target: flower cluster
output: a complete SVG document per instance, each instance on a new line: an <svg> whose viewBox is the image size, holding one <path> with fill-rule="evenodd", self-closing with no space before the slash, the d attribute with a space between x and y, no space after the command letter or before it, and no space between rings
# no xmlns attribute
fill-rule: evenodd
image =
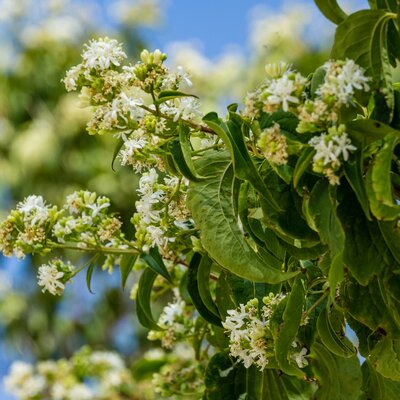
<svg viewBox="0 0 400 400"><path fill-rule="evenodd" d="M358 149L352 144L345 131L345 125L341 125L338 127L334 126L328 129L328 133L313 137L308 143L315 149L315 154L313 158L313 169L315 172L322 173L328 178L330 184L335 185L339 185L339 177L336 173L341 165L341 161L347 161L349 157L349 153Z"/></svg>
<svg viewBox="0 0 400 400"><path fill-rule="evenodd" d="M244 115L251 120L260 118L262 113L272 114L279 110L292 113L298 120L295 134L315 134L305 145L303 140L292 135L290 141L281 131L279 124L275 123L260 132L255 131L258 147L266 159L272 163L278 165L286 164L290 154L297 153L308 145L316 150L312 165L313 170L326 176L330 184L335 185L339 184L340 178L339 171L343 162L348 161L349 153L356 150L345 130L345 126L340 123L339 113L342 108L354 105L354 98L357 91L369 91L369 78L365 76L363 69L352 61L347 59L327 62L321 68L315 79L321 81L319 86L312 88L310 81L290 69L288 65L283 63L266 65L267 78L264 84L257 90L248 94L245 100L245 106Z"/></svg>
<svg viewBox="0 0 400 400"><path fill-rule="evenodd" d="M316 132L324 130L327 126L337 123L340 107L351 105L357 89L358 90L369 91L370 89L368 84L369 78L365 76L362 68L355 64L353 60L348 59L345 61L339 60L326 62L322 68L325 72L323 81L315 92L315 97L312 99L308 99L298 108L298 114L300 121L297 131L300 133L309 132Z"/></svg>
<svg viewBox="0 0 400 400"><path fill-rule="evenodd" d="M42 361L35 366L22 362L15 362L12 366L10 372L4 379L4 384L7 391L15 396L19 400L51 399L58 400L95 400L122 399L134 394L134 383L130 372L121 357L114 352L93 351L86 347L77 352L70 360L64 359L56 361Z"/></svg>
<svg viewBox="0 0 400 400"><path fill-rule="evenodd" d="M277 66L267 65L267 73L268 77L265 83L258 89L254 92L248 93L246 100L246 107L245 114L250 117L257 117L261 111L272 113L280 109L287 111L294 111L301 101L307 80L299 73L293 71L285 64L280 64Z"/></svg>
<svg viewBox="0 0 400 400"><path fill-rule="evenodd" d="M271 328L271 319L276 309L285 296L284 294L273 295L272 293L263 299L263 305L260 309L258 299L252 299L246 305L240 304L238 308L233 310L228 310L228 315L222 324L229 336L230 340L229 346L231 355L243 363L246 369L255 364L259 369L264 370L268 365L270 360L274 358L274 337ZM307 350L304 347L297 351L299 344L295 340L292 346L293 350L291 356L300 369L309 364L305 358Z"/></svg>
<svg viewBox="0 0 400 400"><path fill-rule="evenodd" d="M279 124L275 123L273 126L262 131L258 140L257 144L260 149L267 160L275 164L280 165L287 163L288 155L288 147L286 137L281 133Z"/></svg>
<svg viewBox="0 0 400 400"><path fill-rule="evenodd" d="M89 191L77 191L66 197L66 202L62 209L47 204L41 196L30 196L20 203L0 225L0 249L5 256L16 255L19 259L28 254L37 254L46 255L57 249L70 248L82 249L92 252L104 253L103 269L112 269L113 265L118 265L121 259L121 255L127 252L137 252L133 242L127 240L121 230L121 222L114 213L109 211L110 202L108 198ZM53 260L39 267L37 278L43 292L47 291L54 295L61 295L66 284L79 270L75 270L70 264L57 259Z"/></svg>
<svg viewBox="0 0 400 400"><path fill-rule="evenodd" d="M43 287L42 292L48 291L51 295L61 295L65 288L65 283L69 281L72 277L75 268L69 263L65 263L59 259L52 259L48 264L44 264L39 267L37 276L38 280L38 285Z"/></svg>
<svg viewBox="0 0 400 400"><path fill-rule="evenodd" d="M152 247L157 246L166 259L169 257L169 252L174 250L174 247L179 248L180 242L175 242L179 232L184 234L191 228L192 223L189 217L189 212L185 205L186 194L188 184L187 179L168 176L165 176L162 183L155 169L150 169L149 172L143 173L139 181L139 186L137 190L140 197L136 204L136 212L132 220L136 229L136 237L138 246L146 252Z"/></svg>
<svg viewBox="0 0 400 400"><path fill-rule="evenodd" d="M17 205L16 209L11 211L7 219L0 224L0 251L6 256L11 257L13 254L21 259L27 254L32 253L40 253L46 251L46 246L47 236L51 231L56 221L60 218L61 212L54 206L47 205L42 196L31 195Z"/></svg>
<svg viewBox="0 0 400 400"><path fill-rule="evenodd" d="M122 45L115 40L105 39L93 40L87 45L82 55L82 63L70 69L63 80L68 91L81 89L81 98L84 103L94 106L94 114L87 127L90 134L99 134L110 133L124 141L120 147L119 155L122 165L131 165L137 173L155 167L163 170L163 159L168 141L176 135L175 123L181 120L188 122L195 128L201 114L198 100L192 96L182 96L182 92L174 96L175 91L186 90L192 86L190 79L182 67L177 67L176 71L171 71L163 64L167 56L158 49L151 53L147 50L143 50L140 56L141 60L134 65L121 65L126 56L122 49Z"/></svg>
<svg viewBox="0 0 400 400"><path fill-rule="evenodd" d="M158 325L163 329L159 331L151 330L148 335L148 340L160 340L163 347L167 349L172 349L175 344L179 341L184 340L193 335L195 322L194 312L194 308L185 303L185 302L181 297L177 289L174 289L174 297L173 301L167 304L160 315L158 322Z"/></svg>
<svg viewBox="0 0 400 400"><path fill-rule="evenodd" d="M60 210L55 206L47 205L41 196L30 196L20 203L0 225L0 249L6 257L13 254L22 259L26 254L37 253L46 254L54 248L62 248L65 243L75 243L78 248L93 249L104 247L114 247L126 249L128 245L120 229L122 224L115 215L109 212L110 200L102 196L98 197L95 193L87 191L79 191L67 196L65 206Z"/></svg>

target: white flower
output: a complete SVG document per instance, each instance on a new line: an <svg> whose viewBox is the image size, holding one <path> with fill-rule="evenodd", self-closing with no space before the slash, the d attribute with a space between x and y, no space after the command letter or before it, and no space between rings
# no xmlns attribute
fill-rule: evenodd
<svg viewBox="0 0 400 400"><path fill-rule="evenodd" d="M308 143L316 150L316 154L314 156L313 161L316 162L322 159L325 166L332 163L340 164L339 157L342 156L344 161L347 161L349 156L349 152L357 150L357 148L353 145L345 132L343 132L339 135L337 134L332 137L332 139L327 140L328 135L324 134L312 138Z"/></svg>
<svg viewBox="0 0 400 400"><path fill-rule="evenodd" d="M117 354L112 352L100 351L96 351L91 354L90 358L90 362L95 365L105 367L111 369L120 370L124 368L124 363L120 356Z"/></svg>
<svg viewBox="0 0 400 400"><path fill-rule="evenodd" d="M269 85L267 91L269 94L267 101L268 103L276 105L282 105L282 109L285 111L289 111L289 103L299 103L299 98L296 96L294 94L298 88L298 83L302 84L304 83L299 74L295 76L299 75L298 82L292 79L289 79L289 74L285 73L282 77L272 80Z"/></svg>
<svg viewBox="0 0 400 400"><path fill-rule="evenodd" d="M326 165L330 164L332 162L337 162L338 160L337 148L336 147L332 140L326 141L326 134L323 134L317 137L313 137L308 143L316 150L315 156L314 154L313 161L315 162L323 158L323 164Z"/></svg>
<svg viewBox="0 0 400 400"><path fill-rule="evenodd" d="M308 352L306 348L304 346L298 353L294 353L294 354L292 357L296 363L299 368L303 368L308 365L308 361L306 358L307 352Z"/></svg>
<svg viewBox="0 0 400 400"><path fill-rule="evenodd" d="M85 45L86 49L82 55L84 63L83 64L89 69L98 69L102 70L109 69L112 64L116 66L120 66L120 62L127 57L122 49L122 45L114 39L110 39L106 37L105 39L101 38L97 40L91 40L88 45Z"/></svg>
<svg viewBox="0 0 400 400"><path fill-rule="evenodd" d="M102 198L98 198L97 201L97 203L93 204L87 204L86 207L92 210L92 217L94 218L98 215L101 210L109 207L110 206L110 202L106 201L105 202L101 202Z"/></svg>
<svg viewBox="0 0 400 400"><path fill-rule="evenodd" d="M368 82L370 79L364 75L364 70L352 60L347 59L346 61L329 61L325 63L323 67L327 70L323 84L317 89L316 93L324 99L328 99L330 98L334 99L336 106L344 105L351 102L355 89L360 90L369 91L370 89Z"/></svg>
<svg viewBox="0 0 400 400"><path fill-rule="evenodd" d="M335 142L337 149L336 147L336 152L337 156L342 155L343 159L347 162L349 155L349 151L354 151L358 148L351 144L351 142L347 135L348 134L344 132L341 136L335 135L332 140Z"/></svg>
<svg viewBox="0 0 400 400"><path fill-rule="evenodd" d="M41 392L46 388L46 382L43 376L33 374L33 367L28 364L23 362L17 361L12 364L10 372L4 379L4 385L6 390L21 399L26 399L35 397L40 395Z"/></svg>
<svg viewBox="0 0 400 400"><path fill-rule="evenodd" d="M145 228L150 237L151 247L157 246L161 248L166 246L169 242L174 242L175 238L165 236L165 230L158 226L149 225Z"/></svg>
<svg viewBox="0 0 400 400"><path fill-rule="evenodd" d="M38 285L43 287L42 292L47 291L53 295L61 295L64 289L65 289L65 285L59 280L64 277L64 272L58 270L56 264L55 266L53 262L49 264L44 264L39 267L37 276L38 280Z"/></svg>
<svg viewBox="0 0 400 400"><path fill-rule="evenodd" d="M82 71L82 67L80 63L79 65L73 67L68 70L64 79L63 80L66 90L69 92L77 89L77 81Z"/></svg>
<svg viewBox="0 0 400 400"><path fill-rule="evenodd" d="M89 388L83 384L76 384L70 388L68 392L68 398L72 400L90 400L95 399L95 396Z"/></svg>
<svg viewBox="0 0 400 400"><path fill-rule="evenodd" d="M49 208L46 204L42 196L30 195L22 202L17 205L17 210L21 212L24 216L24 222L27 222L34 226L37 222L40 225L46 222L49 217Z"/></svg>
<svg viewBox="0 0 400 400"><path fill-rule="evenodd" d="M177 74L178 76L185 85L185 86L190 87L194 86L193 85L192 81L189 78L189 76L182 66L177 66Z"/></svg>
<svg viewBox="0 0 400 400"><path fill-rule="evenodd" d="M180 118L186 120L192 120L202 115L199 109L200 105L199 101L193 97L183 97L176 100L179 105L175 105L170 101L166 102L161 105L161 111L168 115L174 116L174 122L178 121Z"/></svg>
<svg viewBox="0 0 400 400"><path fill-rule="evenodd" d="M174 300L174 302L170 302L166 307L164 307L163 311L159 318L159 324L166 328L170 326L173 326L176 321L177 317L179 317L183 315L185 308L185 302L181 299L179 295L177 295Z"/></svg>
<svg viewBox="0 0 400 400"><path fill-rule="evenodd" d="M119 100L121 108L123 112L127 112L130 114L130 118L136 120L141 119L144 115L144 111L141 107L143 104L143 100L139 98L135 98L129 97L126 93L122 92L119 96Z"/></svg>

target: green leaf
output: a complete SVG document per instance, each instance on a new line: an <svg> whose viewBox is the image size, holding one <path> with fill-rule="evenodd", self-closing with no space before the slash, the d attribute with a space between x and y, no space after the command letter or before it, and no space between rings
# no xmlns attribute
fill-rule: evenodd
<svg viewBox="0 0 400 400"><path fill-rule="evenodd" d="M200 295L199 290L199 285L198 276L199 266L202 260L202 256L198 253L194 253L194 254L189 265L187 284L187 288L190 296L194 305L201 316L207 321L217 326L222 327L221 321L217 310L217 315L214 309L210 310L207 306L203 301ZM207 276L207 280L210 278Z"/></svg>
<svg viewBox="0 0 400 400"><path fill-rule="evenodd" d="M310 165L312 160L315 153L315 150L311 147L307 147L307 148L303 150L301 154L296 163L296 164L293 175L293 185L296 189L297 188L299 181Z"/></svg>
<svg viewBox="0 0 400 400"><path fill-rule="evenodd" d="M346 13L339 7L336 0L315 0L315 2L317 6L325 17L335 24L339 24L344 21L347 17Z"/></svg>
<svg viewBox="0 0 400 400"><path fill-rule="evenodd" d="M393 153L399 139L396 134L388 134L384 139L382 148L377 153L370 167L367 171L365 185L370 204L371 211L378 220L391 220L398 219L400 215L400 206L395 203L393 193L391 177L391 169Z"/></svg>
<svg viewBox="0 0 400 400"><path fill-rule="evenodd" d="M349 358L339 357L332 353L320 343L316 341L312 346L310 355L311 365L318 382L319 388L315 395L315 399L332 400L358 400L360 394L362 379L360 363L356 355Z"/></svg>
<svg viewBox="0 0 400 400"><path fill-rule="evenodd" d="M154 247L150 249L149 253L142 253L141 257L153 271L162 276L168 281L172 283L172 280L166 267L159 253L158 248Z"/></svg>
<svg viewBox="0 0 400 400"><path fill-rule="evenodd" d="M338 214L345 232L345 239L344 262L356 280L363 285L367 285L370 279L375 275L379 275L383 269L391 265L393 260L380 231L377 221L368 221L361 209L355 206L356 199L353 195L347 194L338 209Z"/></svg>
<svg viewBox="0 0 400 400"><path fill-rule="evenodd" d="M268 257L263 253L257 252L253 249L245 238L239 227L237 217L234 213L232 201L232 183L234 178L233 170L226 153L218 153L210 152L203 157L195 164L200 174L211 177L203 182L191 183L187 199L188 206L191 211L196 225L200 231L200 238L203 246L212 258L223 267L235 274L251 281L273 283L278 283L295 276L298 272L288 273L282 271L282 265L280 261L272 256Z"/></svg>
<svg viewBox="0 0 400 400"><path fill-rule="evenodd" d="M397 12L398 2L397 4L396 0L368 0L369 4L370 4L371 8L376 9L385 9L389 11L396 12Z"/></svg>
<svg viewBox="0 0 400 400"><path fill-rule="evenodd" d="M158 274L150 268L146 268L143 272L139 280L138 289L136 299L136 310L139 321L143 326L149 329L156 330L161 330L154 318L152 314L151 305L151 298L152 288L155 280Z"/></svg>
<svg viewBox="0 0 400 400"><path fill-rule="evenodd" d="M318 317L317 326L318 333L322 343L324 344L329 351L338 356L347 358L356 355L356 351L350 340L345 335L345 323L343 314L334 308L329 307L329 309L325 308L323 309Z"/></svg>
<svg viewBox="0 0 400 400"><path fill-rule="evenodd" d="M399 247L400 239L400 228L399 224L397 220L393 221L379 221L378 224L384 239L392 255L400 265L400 245Z"/></svg>
<svg viewBox="0 0 400 400"><path fill-rule="evenodd" d="M219 277L217 282L216 295L216 302L218 309L219 313L224 320L227 315L228 310L235 309L237 305L233 294L232 289L228 282L228 276L232 274L226 271L222 271Z"/></svg>
<svg viewBox="0 0 400 400"><path fill-rule="evenodd" d="M372 170L371 176L372 186L378 200L383 204L390 206L394 206L392 185L390 175L393 153L396 146L400 138L399 138L394 134L388 134L384 140L384 145L377 154Z"/></svg>
<svg viewBox="0 0 400 400"><path fill-rule="evenodd" d="M125 288L126 282L129 275L132 270L139 255L137 254L126 254L122 256L121 261L119 266L121 278L121 285L124 290Z"/></svg>
<svg viewBox="0 0 400 400"><path fill-rule="evenodd" d="M385 293L386 289L380 283L377 278L373 278L367 286L362 286L357 283L352 281L348 281L343 284L341 288L341 304L346 311L356 320L370 328L373 332L377 331L391 338L395 338L400 337L400 319L398 310L392 308L391 305L386 303L387 299Z"/></svg>
<svg viewBox="0 0 400 400"><path fill-rule="evenodd" d="M331 56L335 59L343 59L350 58L365 69L366 74L374 78L379 82L383 77L386 67L384 64L385 60L382 60L382 52L386 47L386 30L388 21L393 18L393 15L383 10L361 10L350 15L336 28L335 40Z"/></svg>
<svg viewBox="0 0 400 400"><path fill-rule="evenodd" d="M121 137L121 139L118 139L118 141L114 150L111 163L111 167L113 171L115 171L114 166L115 161L124 143L124 141Z"/></svg>
<svg viewBox="0 0 400 400"><path fill-rule="evenodd" d="M368 199L365 188L364 184L363 175L363 160L362 153L359 149L358 151L352 154L349 159L344 165L344 170L346 178L355 194L356 194L358 200L366 217L370 220L371 218Z"/></svg>
<svg viewBox="0 0 400 400"><path fill-rule="evenodd" d="M322 66L318 68L317 68L315 72L313 73L311 81L310 92L312 98L316 98L316 93L318 89L324 82L326 74L326 68Z"/></svg>
<svg viewBox="0 0 400 400"><path fill-rule="evenodd" d="M93 294L91 287L91 281L94 269L96 265L95 262L95 260L93 260L89 265L87 268L86 275L86 281L87 287L90 293Z"/></svg>
<svg viewBox="0 0 400 400"><path fill-rule="evenodd" d="M400 381L400 340L396 340L385 338L383 338L374 348L369 358L372 365L376 371L384 377L391 380L396 381Z"/></svg>
<svg viewBox="0 0 400 400"><path fill-rule="evenodd" d="M305 373L300 369L291 363L288 356L289 352L292 348L292 344L296 336L301 320L305 296L303 284L300 278L297 278L294 283L287 302L285 310L283 314L282 321L279 325L277 335L275 339L275 356L278 363L283 372L292 376L297 376L301 378L305 378Z"/></svg>
<svg viewBox="0 0 400 400"><path fill-rule="evenodd" d="M343 278L343 254L345 242L345 235L343 229L337 216L337 203L335 191L325 179L320 179L313 188L308 205L309 213L314 225L318 230L322 242L328 245L331 255L331 264L328 275L332 299L335 298L335 293L337 285Z"/></svg>
<svg viewBox="0 0 400 400"><path fill-rule="evenodd" d="M240 378L237 373L238 369L234 364L230 357L228 351L224 351L214 355L210 360L206 368L204 380L206 388L204 395L204 400L238 399L240 394L238 394L236 390L238 383L238 378Z"/></svg>
<svg viewBox="0 0 400 400"><path fill-rule="evenodd" d="M252 282L248 280L243 279L233 274L228 273L226 277L227 284L228 284L231 290L232 296L235 302L235 307L241 304L247 303L250 299L257 298L261 305L263 297L271 293L277 294L281 289L281 285L272 285L264 283L258 283Z"/></svg>
<svg viewBox="0 0 400 400"><path fill-rule="evenodd" d="M346 132L350 135L351 139L359 143L363 147L375 141L384 139L388 134L392 134L400 138L400 131L396 130L389 126L377 121L370 119L361 119L346 123Z"/></svg>
<svg viewBox="0 0 400 400"><path fill-rule="evenodd" d="M239 126L233 121L222 122L214 111L204 116L203 121L219 135L229 150L231 154L235 176L240 179L249 181L254 187L264 198L268 205L272 210L279 211L280 209L279 205L274 200L270 191L262 179L247 149L243 134Z"/></svg>
<svg viewBox="0 0 400 400"><path fill-rule="evenodd" d="M199 181L206 178L198 175L195 169L191 155L190 130L187 126L180 124L178 127L179 139L175 139L169 142L168 148L171 153L176 166L179 171L183 176L192 181Z"/></svg>
<svg viewBox="0 0 400 400"><path fill-rule="evenodd" d="M384 378L381 374L377 373L368 360L367 360L362 364L363 382L363 390L366 395L368 399L391 400L398 400L400 391L400 382L396 382L389 379Z"/></svg>
<svg viewBox="0 0 400 400"><path fill-rule="evenodd" d="M159 93L158 97L155 103L159 105L167 101L182 97L193 97L198 98L198 97L192 94L187 94L180 91L174 90L167 90Z"/></svg>
<svg viewBox="0 0 400 400"><path fill-rule="evenodd" d="M308 400L314 398L313 395L316 389L314 382L308 382L299 378L286 375L275 369L266 369L263 371L259 371L254 367L250 367L246 372L246 400Z"/></svg>
<svg viewBox="0 0 400 400"><path fill-rule="evenodd" d="M220 319L220 315L217 307L213 300L211 295L210 280L210 276L213 263L211 259L207 255L203 255L203 256L198 267L197 277L199 294L201 299L209 311L211 312Z"/></svg>

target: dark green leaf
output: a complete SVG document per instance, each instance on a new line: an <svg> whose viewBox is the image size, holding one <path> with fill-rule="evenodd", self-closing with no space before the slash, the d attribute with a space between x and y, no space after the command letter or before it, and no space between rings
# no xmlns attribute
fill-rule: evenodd
<svg viewBox="0 0 400 400"><path fill-rule="evenodd" d="M244 236L238 224L237 217L234 213L232 201L232 183L234 178L233 170L226 153L209 153L196 163L197 170L204 176L211 176L205 181L191 184L187 200L188 207L191 211L196 225L200 231L200 238L203 246L212 258L223 267L243 278L258 282L278 283L291 278L298 273L287 273L281 270L282 266L280 261L272 256L268 257L264 254L254 251Z"/></svg>
<svg viewBox="0 0 400 400"><path fill-rule="evenodd" d="M325 179L320 179L312 190L310 199L308 205L309 213L313 221L313 224L318 231L322 242L328 245L331 255L331 265L329 271L329 280L332 298L334 298L337 285L343 278L343 254L345 242L345 235L343 229L337 216L337 205L334 190Z"/></svg>
<svg viewBox="0 0 400 400"><path fill-rule="evenodd" d="M141 257L153 271L162 276L167 280L170 282L172 282L171 278L167 269L159 253L158 248L154 247L150 249L149 253L142 253Z"/></svg>
<svg viewBox="0 0 400 400"><path fill-rule="evenodd" d="M199 285L198 276L199 266L202 260L202 256L198 253L194 253L194 254L189 265L187 284L187 288L190 296L194 305L201 316L207 321L217 326L222 327L221 320L218 314L218 312L214 310L214 307L211 311L203 301L200 295L199 290ZM207 276L207 280L210 278Z"/></svg>
<svg viewBox="0 0 400 400"><path fill-rule="evenodd" d="M219 318L220 316L218 309L212 298L211 294L210 281L210 277L212 266L212 261L207 255L203 255L199 265L197 274L198 288L199 293L200 297L207 308Z"/></svg>
<svg viewBox="0 0 400 400"><path fill-rule="evenodd" d="M270 191L262 179L247 149L243 134L239 126L233 121L222 122L216 113L213 112L206 115L202 120L217 133L221 138L230 151L232 159L235 176L242 180L248 180L254 187L264 198L270 208L277 211L280 210L279 205L274 200Z"/></svg>
<svg viewBox="0 0 400 400"><path fill-rule="evenodd" d="M344 164L344 169L345 175L351 187L356 195L359 202L365 215L369 219L371 219L368 198L365 189L363 177L363 159L362 154L359 149L357 152L351 155L349 160Z"/></svg>
<svg viewBox="0 0 400 400"><path fill-rule="evenodd" d="M370 119L361 119L346 123L346 131L350 136L350 137L363 146L367 145L375 141L384 139L388 134L392 134L400 138L400 131L396 130L389 126L377 121Z"/></svg>
<svg viewBox="0 0 400 400"><path fill-rule="evenodd" d="M247 377L247 395L246 400L309 400L313 398L313 395L316 389L314 382L308 382L302 379L286 375L275 369L266 369L261 372L253 367L247 370L246 379Z"/></svg>
<svg viewBox="0 0 400 400"><path fill-rule="evenodd" d="M94 260L88 265L86 273L86 281L87 287L89 291L89 292L93 294L91 287L91 281L93 272L96 265L95 260Z"/></svg>
<svg viewBox="0 0 400 400"><path fill-rule="evenodd" d="M210 359L205 372L205 382L206 390L204 396L206 400L232 399L233 400L238 398L235 393L236 382L237 378L237 370L229 356L228 351L224 351L216 354Z"/></svg>
<svg viewBox="0 0 400 400"><path fill-rule="evenodd" d="M383 10L362 10L352 14L347 18L337 27L334 45L332 51L332 58L337 59L344 59L348 58L352 59L366 70L366 74L375 78L379 82L383 77L385 67L381 58L383 49L380 47L386 43L382 42L385 38L386 31L381 28L386 27L388 22L393 16Z"/></svg>
<svg viewBox="0 0 400 400"><path fill-rule="evenodd" d="M400 391L400 382L396 382L389 379L384 378L381 374L377 373L368 360L367 360L362 364L363 382L363 390L366 395L368 399L375 400L373 399L386 400L398 400Z"/></svg>
<svg viewBox="0 0 400 400"><path fill-rule="evenodd" d="M376 371L384 377L391 380L396 381L400 381L400 340L396 340L384 338L375 346L369 358L372 365Z"/></svg>
<svg viewBox="0 0 400 400"><path fill-rule="evenodd" d="M289 375L304 378L306 373L292 364L289 360L288 354L292 348L292 344L297 334L302 315L305 296L302 279L297 278L294 283L288 299L281 323L280 323L275 340L275 356L278 363L283 372Z"/></svg>
<svg viewBox="0 0 400 400"><path fill-rule="evenodd" d="M114 170L114 163L124 143L124 141L121 137L121 139L118 139L118 141L114 150L112 158L111 165L112 170Z"/></svg>
<svg viewBox="0 0 400 400"><path fill-rule="evenodd" d="M307 147L307 148L303 150L301 154L296 163L296 164L293 175L293 186L296 188L301 178L306 171L307 169L310 165L312 160L315 153L315 150L311 147Z"/></svg>
<svg viewBox="0 0 400 400"><path fill-rule="evenodd" d="M158 274L150 268L146 268L143 272L139 280L138 289L136 299L136 310L139 321L143 326L149 329L156 330L161 330L154 318L152 314L151 305L151 298L152 288L155 280Z"/></svg>
<svg viewBox="0 0 400 400"><path fill-rule="evenodd" d="M387 245L396 261L400 264L400 245L399 247L400 239L400 227L397 220L393 221L379 221L378 224L384 239Z"/></svg>
<svg viewBox="0 0 400 400"><path fill-rule="evenodd" d="M343 314L334 308L324 308L318 317L317 324L317 328L320 339L329 351L338 356L347 358L355 355L356 351L351 342L346 337L344 332L345 324Z"/></svg>
<svg viewBox="0 0 400 400"><path fill-rule="evenodd" d="M360 392L362 381L360 363L356 355L349 358L345 358L337 356L326 349L323 345L316 341L312 346L310 356L311 364L318 382L319 388L315 395L315 399L332 400L359 400Z"/></svg>
<svg viewBox="0 0 400 400"><path fill-rule="evenodd" d="M129 275L132 270L139 255L137 254L127 254L123 255L119 266L121 278L121 285L124 290L126 283L126 282Z"/></svg>
<svg viewBox="0 0 400 400"><path fill-rule="evenodd" d="M217 282L216 295L216 302L218 309L219 313L224 320L227 315L227 311L230 310L235 309L237 306L234 295L233 294L232 289L228 282L228 275L232 275L226 271L222 271L219 277Z"/></svg>
<svg viewBox="0 0 400 400"><path fill-rule="evenodd" d="M205 178L198 175L195 170L191 155L190 130L187 126L180 124L178 128L179 135L179 139L175 139L169 142L168 148L171 153L176 166L180 173L188 179L192 181L199 181Z"/></svg>
<svg viewBox="0 0 400 400"><path fill-rule="evenodd" d="M393 308L386 303L386 298L385 289L380 283L377 278L373 278L367 286L362 286L355 282L349 281L344 284L341 289L341 295L342 305L347 312L355 319L370 328L373 332L377 331L391 338L395 338L400 337L400 322L399 311Z"/></svg>
<svg viewBox="0 0 400 400"><path fill-rule="evenodd" d="M345 242L344 261L351 273L358 282L363 285L367 285L370 279L375 275L379 275L384 268L390 266L393 262L393 260L380 231L377 221L368 221L361 209L355 206L356 199L352 195L347 194L342 203L338 208L338 212L345 234Z"/></svg>
<svg viewBox="0 0 400 400"><path fill-rule="evenodd" d="M347 17L346 13L339 7L336 0L315 0L315 2L318 7L324 16L332 22L336 24L339 24L344 21Z"/></svg>

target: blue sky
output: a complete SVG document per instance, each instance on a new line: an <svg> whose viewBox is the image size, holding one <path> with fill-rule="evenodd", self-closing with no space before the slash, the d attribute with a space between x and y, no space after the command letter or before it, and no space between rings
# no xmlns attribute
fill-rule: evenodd
<svg viewBox="0 0 400 400"><path fill-rule="evenodd" d="M251 19L251 12L257 5L274 12L295 5L303 4L309 7L315 30L311 29L309 38L316 43L319 39L318 30L321 25L328 26L333 34L334 26L320 14L313 0L263 0L199 0L195 1L179 0L165 0L163 5L165 18L161 27L154 31L145 32L146 36L152 43L154 47L164 48L166 44L175 41L194 41L199 44L206 55L212 58L217 56L229 45L234 45L244 48L250 27ZM362 8L369 8L367 0L343 0L339 2L346 11L355 10Z"/></svg>

